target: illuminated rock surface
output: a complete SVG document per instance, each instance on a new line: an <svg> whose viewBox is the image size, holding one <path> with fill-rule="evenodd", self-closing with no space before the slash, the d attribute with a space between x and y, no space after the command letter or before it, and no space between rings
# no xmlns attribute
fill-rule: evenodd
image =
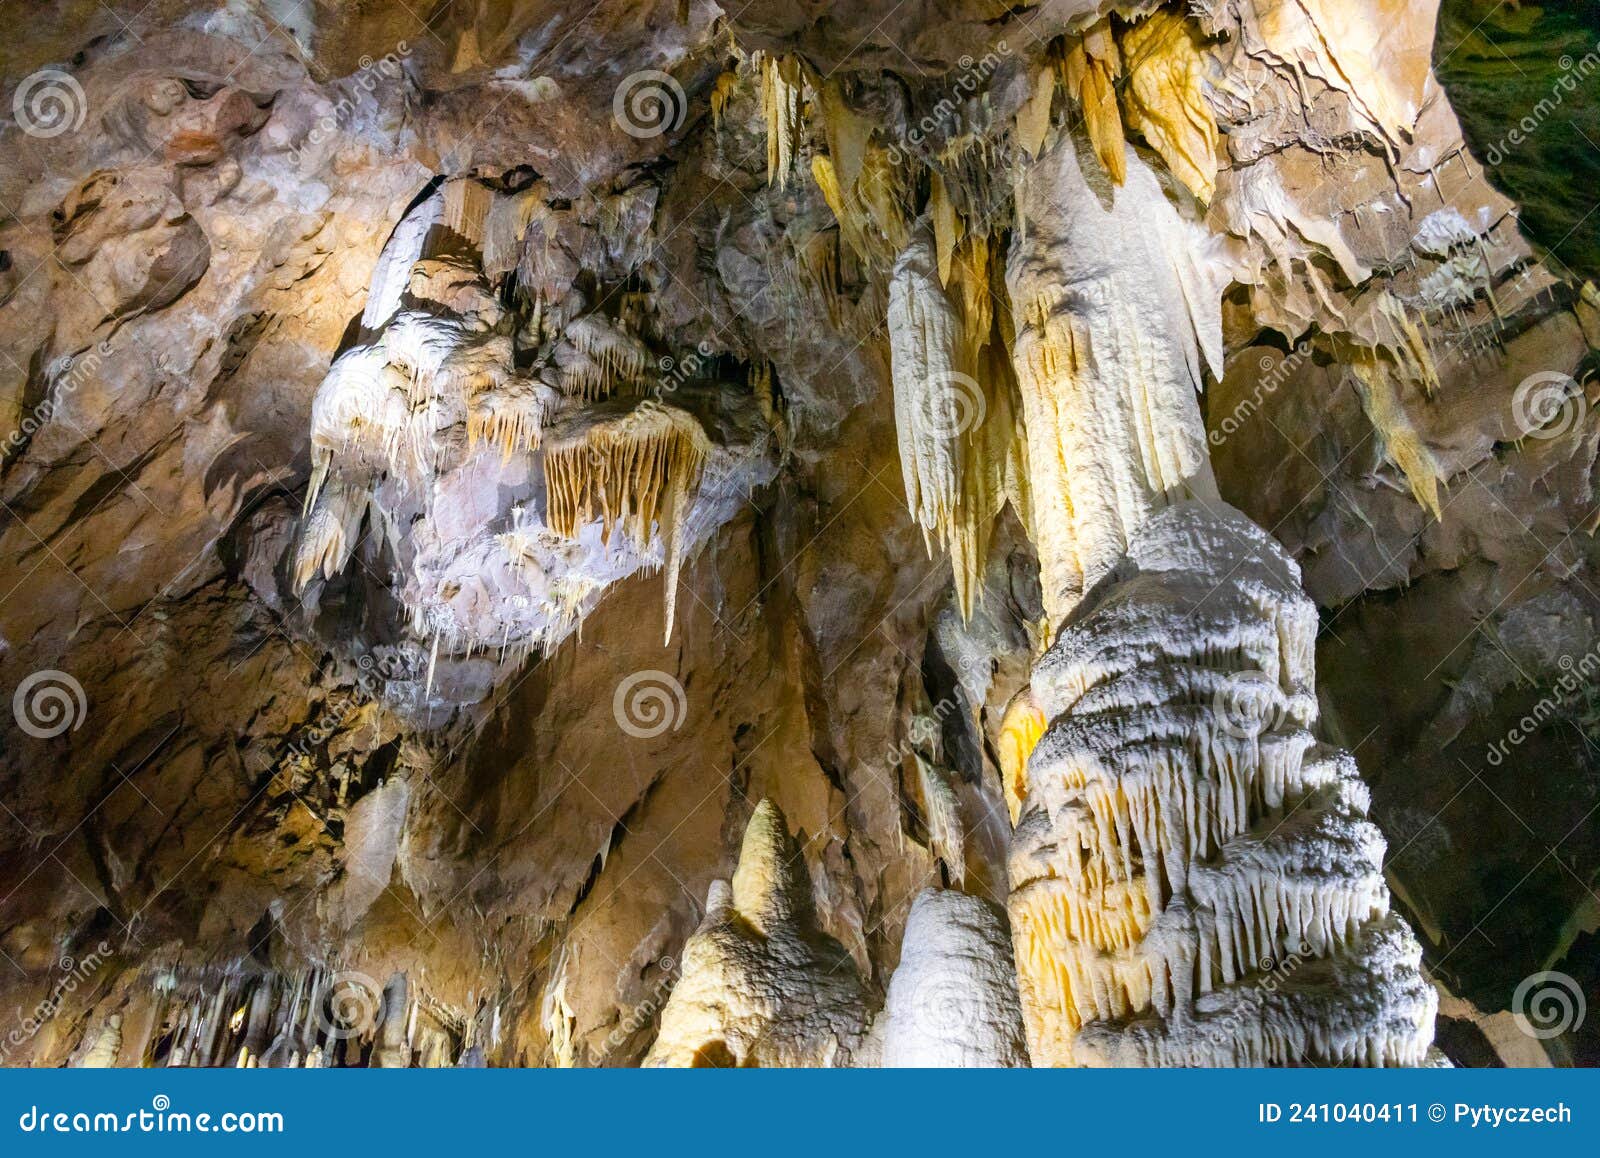
<svg viewBox="0 0 1600 1158"><path fill-rule="evenodd" d="M1526 110L1503 84L1503 128L1486 124L1482 62L1548 42L1581 59L1568 11L1498 16L1452 56L1465 0L1425 1L1242 0L1232 4L658 4L485 0L418 17L413 5L155 1L125 28L103 4L65 0L14 28L3 57L0 208L0 685L0 1007L25 1011L5 1065L1183 1064L1423 1061L1440 982L1439 1042L1458 1063L1595 1060L1594 1024L1517 1050L1504 1031L1521 981L1553 968L1594 992L1595 805L1594 371L1600 300L1562 223L1586 185L1543 133L1487 173L1536 203L1540 258L1479 161ZM1469 151L1431 59L1468 108ZM957 978L970 998L916 1013Z"/></svg>

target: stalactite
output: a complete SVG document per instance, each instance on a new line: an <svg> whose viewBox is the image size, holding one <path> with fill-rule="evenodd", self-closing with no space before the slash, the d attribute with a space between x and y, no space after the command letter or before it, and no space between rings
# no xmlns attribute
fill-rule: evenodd
<svg viewBox="0 0 1600 1158"><path fill-rule="evenodd" d="M360 530L369 502L369 495L364 487L341 480L334 480L325 485L302 528L292 575L295 591L302 591L315 577L330 578L344 569L359 540Z"/></svg>
<svg viewBox="0 0 1600 1158"><path fill-rule="evenodd" d="M1204 63L1199 50L1200 34L1194 22L1183 13L1163 8L1124 30L1119 44L1128 75L1123 97L1123 109L1128 129L1142 134L1163 158L1169 170L1203 202L1209 202L1215 193L1219 142L1216 120L1204 94Z"/></svg>
<svg viewBox="0 0 1600 1158"><path fill-rule="evenodd" d="M544 207L542 187L536 185L520 192L494 195L485 217L482 241L483 273L491 279L496 279L516 268L521 257L523 239L536 214Z"/></svg>
<svg viewBox="0 0 1600 1158"><path fill-rule="evenodd" d="M305 510L312 509L333 461L351 458L368 465L393 465L410 435L412 418L407 377L389 364L388 355L380 345L351 348L334 362L313 399L311 429L313 471L306 497Z"/></svg>
<svg viewBox="0 0 1600 1158"><path fill-rule="evenodd" d="M1116 80L1122 75L1122 59L1108 19L1093 26L1067 48L1062 65L1064 82L1083 110L1087 131L1097 157L1113 182L1119 185L1126 179L1126 143L1115 88Z"/></svg>
<svg viewBox="0 0 1600 1158"><path fill-rule="evenodd" d="M566 327L565 335L575 355L561 362L561 388L564 393L591 401L607 397L620 385L639 382L653 365L653 359L644 344L602 314L590 313L574 321Z"/></svg>
<svg viewBox="0 0 1600 1158"><path fill-rule="evenodd" d="M767 183L786 186L803 130L803 106L807 84L806 66L798 56L762 54L759 60L761 75L761 102L767 128Z"/></svg>
<svg viewBox="0 0 1600 1158"><path fill-rule="evenodd" d="M963 887L965 879L965 829L960 813L959 800L945 770L913 751L910 757L918 772L918 785L923 805L929 838L929 849L944 865L951 883L957 888Z"/></svg>
<svg viewBox="0 0 1600 1158"><path fill-rule="evenodd" d="M383 248L373 275L361 321L363 331L371 333L381 329L394 315L409 284L411 271L416 262L425 256L425 245L431 232L444 216L444 195L436 190L412 209L396 227Z"/></svg>
<svg viewBox="0 0 1600 1158"><path fill-rule="evenodd" d="M713 121L713 129L720 131L724 112L731 100L738 84L738 77L736 72L730 70L720 73L713 85L709 100Z"/></svg>
<svg viewBox="0 0 1600 1158"><path fill-rule="evenodd" d="M568 1001L567 988L578 951L575 945L567 941L562 947L550 971L541 1003L541 1020L548 1038L551 1060L556 1068L574 1068L578 1063L573 1033L576 1017Z"/></svg>
<svg viewBox="0 0 1600 1158"><path fill-rule="evenodd" d="M483 243L485 226L493 201L493 193L481 183L471 178L461 178L446 182L443 188L444 200L443 225L475 247Z"/></svg>
<svg viewBox="0 0 1600 1158"><path fill-rule="evenodd" d="M646 399L616 416L589 415L579 430L551 439L544 454L548 524L559 534L572 537L598 514L603 521L602 540L618 523L642 550L651 542L653 526L660 525L666 571L666 634L669 641L675 617L676 588L682 561L684 520L698 490L710 442L698 421L686 411Z"/></svg>
<svg viewBox="0 0 1600 1158"><path fill-rule="evenodd" d="M1038 157L1041 153L1050 129L1053 100L1058 84L1058 66L1048 61L1036 69L1028 97L1019 108L1016 117L1017 140L1022 149L1031 157Z"/></svg>
<svg viewBox="0 0 1600 1158"><path fill-rule="evenodd" d="M812 157L812 173L840 228L842 237L862 262L887 268L910 241L909 193L904 175L888 150L868 146L854 185L844 185L834 159L819 153Z"/></svg>
<svg viewBox="0 0 1600 1158"><path fill-rule="evenodd" d="M507 462L517 449L530 452L539 448L543 432L558 408L560 400L556 391L542 383L522 378L510 378L490 389L480 390L470 395L467 404L467 429L470 448L480 440L500 448L503 462Z"/></svg>
<svg viewBox="0 0 1600 1158"><path fill-rule="evenodd" d="M1391 143L1399 143L1414 125L1423 100L1429 73L1426 53L1410 54L1418 58L1402 70L1395 68L1382 40L1402 21L1403 0L1377 0L1377 4L1351 3L1347 0L1248 0L1242 25L1247 51L1298 77L1312 76L1349 97L1352 108L1373 130Z"/></svg>
<svg viewBox="0 0 1600 1158"><path fill-rule="evenodd" d="M1204 277L1196 230L1179 215L1137 153L1130 150L1125 183L1109 193L1080 170L1071 140L1047 148L1022 192L1007 281L1019 324L1014 353L1024 396L1034 514L1047 614L1059 632L1002 728L1008 797L1021 797L1010 858L1010 907L1022 1002L1034 1064L1258 1064L1264 1061L1420 1063L1432 1036L1433 995L1416 970L1415 940L1388 912L1380 836L1365 818L1366 796L1350 760L1313 744L1315 612L1282 548L1215 497L1195 393L1220 359L1220 287Z"/></svg>
<svg viewBox="0 0 1600 1158"><path fill-rule="evenodd" d="M1206 365L1216 374L1221 362L1220 288L1207 271L1199 227L1181 218L1138 153L1128 153L1125 183L1106 200L1080 166L1070 138L1049 147L1029 178L1018 209L1027 226L1015 236L1005 270L1016 329L1014 357L1027 439L1033 533L1040 557L1046 612L1057 621L1077 597L1116 564L1126 547L1128 534L1152 511L1178 498L1216 498L1197 397Z"/></svg>
<svg viewBox="0 0 1600 1158"><path fill-rule="evenodd" d="M1363 408L1379 436L1386 454L1402 471L1417 501L1438 520L1443 516L1438 491L1442 470L1406 409L1402 397L1412 390L1427 398L1438 389L1438 376L1425 334L1390 291L1383 290L1368 315L1375 338L1372 344L1356 341L1342 351L1357 382Z"/></svg>

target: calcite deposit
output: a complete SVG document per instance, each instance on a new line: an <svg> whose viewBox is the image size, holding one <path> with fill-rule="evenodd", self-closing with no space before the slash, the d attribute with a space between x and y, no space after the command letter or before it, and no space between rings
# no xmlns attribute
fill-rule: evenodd
<svg viewBox="0 0 1600 1158"><path fill-rule="evenodd" d="M0 630L0 1002L0 1064L97 1067L790 1066L909 1067L1595 1064L1600 972L1596 451L1600 305L1579 224L1600 172L1563 126L1587 124L1600 32L1562 4L1498 14L1473 1L1269 0L752 4L480 0L452 5L60 0L17 18L0 57ZM1493 102L1496 54L1531 66Z"/></svg>

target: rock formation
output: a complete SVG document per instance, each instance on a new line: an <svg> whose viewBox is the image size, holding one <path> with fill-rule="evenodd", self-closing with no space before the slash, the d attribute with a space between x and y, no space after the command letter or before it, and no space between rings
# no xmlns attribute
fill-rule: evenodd
<svg viewBox="0 0 1600 1158"><path fill-rule="evenodd" d="M1534 1038L1515 1028L1550 973L1594 994L1596 761L1595 388L1600 311L1578 192L1600 185L1568 126L1589 124L1600 34L1561 3L1497 15L1475 1L1315 0L787 5L490 0L439 7L157 0L128 21L91 0L65 0L17 29L0 64L0 355L0 873L0 1008L22 1010L0 1063L171 1066L1402 1064L1451 1061L1595 1061L1594 1016Z"/></svg>

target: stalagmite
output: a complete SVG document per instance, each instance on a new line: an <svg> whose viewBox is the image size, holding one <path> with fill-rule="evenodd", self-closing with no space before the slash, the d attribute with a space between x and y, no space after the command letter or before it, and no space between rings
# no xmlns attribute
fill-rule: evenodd
<svg viewBox="0 0 1600 1158"><path fill-rule="evenodd" d="M78 1068L112 1068L116 1067L122 1044L122 1014L111 1014L107 1018L92 1045L84 1052Z"/></svg>
<svg viewBox="0 0 1600 1158"><path fill-rule="evenodd" d="M996 747L1001 770L1004 796L1013 826L1017 822L1022 805L1027 793L1027 763L1049 723L1028 689L1023 688L1011 701L1003 715Z"/></svg>
<svg viewBox="0 0 1600 1158"><path fill-rule="evenodd" d="M1002 727L1011 761L1032 746L1025 770L1007 770L1008 795L1022 796L1010 853L1010 910L1023 1013L1035 1065L1422 1064L1431 1042L1436 996L1419 972L1420 952L1407 926L1391 913L1382 870L1383 838L1366 819L1368 796L1349 757L1315 743L1314 649L1318 619L1294 564L1269 537L1215 497L1195 395L1219 342L1218 289L1198 275L1191 233L1132 150L1125 186L1112 192L1087 181L1068 140L1046 153L1024 196L1025 233L1014 242L1009 287L1022 326L1015 349L1029 432L1036 534L1054 643L1036 665L1027 699ZM1051 721L1035 745L1040 716Z"/></svg>
<svg viewBox="0 0 1600 1158"><path fill-rule="evenodd" d="M410 1051L406 1039L408 995L408 987L405 973L394 973L383 990L376 1037L370 1064L374 1068L410 1068Z"/></svg>
<svg viewBox="0 0 1600 1158"><path fill-rule="evenodd" d="M1221 504L1183 503L1156 514L1140 529L1113 577L1077 606L1035 671L1032 691L1053 721L1029 762L1028 793L1012 846L1010 907L1031 1056L1040 1064L1421 1064L1431 1039L1435 996L1416 968L1421 955L1405 924L1392 916L1382 872L1383 838L1365 818L1368 796L1349 757L1313 742L1315 608L1300 591L1298 569L1264 533Z"/></svg>
<svg viewBox="0 0 1600 1158"><path fill-rule="evenodd" d="M918 893L907 919L899 962L888 986L882 1065L886 1068L1010 1068L1030 1065L1004 913L996 906L975 896L930 888Z"/></svg>
<svg viewBox="0 0 1600 1158"><path fill-rule="evenodd" d="M868 994L846 949L817 928L811 884L800 847L788 831L782 812L770 801L760 803L748 823L733 882L714 881L708 895L706 916L681 953L681 975L662 1012L659 1033L644 1064L671 1067L848 1066L865 1042L869 1012Z"/></svg>

